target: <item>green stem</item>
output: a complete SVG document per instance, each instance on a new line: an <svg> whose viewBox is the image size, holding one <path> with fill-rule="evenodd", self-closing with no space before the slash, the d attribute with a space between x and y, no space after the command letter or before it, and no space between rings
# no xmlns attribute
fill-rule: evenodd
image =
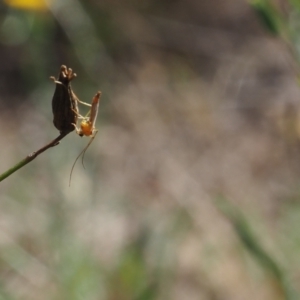
<svg viewBox="0 0 300 300"><path fill-rule="evenodd" d="M40 154L48 149L57 145L58 145L60 140L64 138L69 132L65 132L63 133L62 133L56 138L48 144L38 150L37 151L30 154L14 166L6 171L4 173L0 174L0 181L2 181L9 176L27 164L33 160Z"/></svg>

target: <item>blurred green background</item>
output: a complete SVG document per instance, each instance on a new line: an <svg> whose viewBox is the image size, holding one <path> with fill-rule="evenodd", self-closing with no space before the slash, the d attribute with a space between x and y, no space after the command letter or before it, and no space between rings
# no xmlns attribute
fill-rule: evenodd
<svg viewBox="0 0 300 300"><path fill-rule="evenodd" d="M52 123L51 101L55 86L48 77L57 75L62 63L72 68L78 76L72 83L73 90L82 101L90 102L96 91L101 90L102 96L97 126L99 133L85 155L85 170L79 161L74 169L71 188L68 184L72 163L90 139L71 133L57 146L50 149L0 184L0 300L118 300L203 300L260 300L299 299L300 201L300 118L297 52L299 48L299 5L297 1L262 1L224 0L103 1L89 0L6 0L0 3L0 99L2 138L0 156L2 172L59 135ZM80 112L84 115L87 111L83 106Z"/></svg>

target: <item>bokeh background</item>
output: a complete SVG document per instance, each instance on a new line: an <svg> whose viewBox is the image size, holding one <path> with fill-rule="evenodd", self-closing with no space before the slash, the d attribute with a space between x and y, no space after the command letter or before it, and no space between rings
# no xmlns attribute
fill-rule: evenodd
<svg viewBox="0 0 300 300"><path fill-rule="evenodd" d="M96 91L102 90L102 97L97 126L99 133L85 155L85 169L78 161L69 188L69 177L73 161L90 140L72 133L0 184L0 299L7 300L150 300L154 299L197 300L299 299L300 198L300 123L297 49L300 39L292 31L297 29L300 20L297 1L262 1L224 0L105 1L87 0L6 0L0 4L0 126L2 130L0 166L3 172L59 135L52 123L51 101L55 86L48 77L57 75L62 63L72 68L78 76L72 83L73 90L82 101L90 102ZM87 108L81 106L81 114L87 113Z"/></svg>

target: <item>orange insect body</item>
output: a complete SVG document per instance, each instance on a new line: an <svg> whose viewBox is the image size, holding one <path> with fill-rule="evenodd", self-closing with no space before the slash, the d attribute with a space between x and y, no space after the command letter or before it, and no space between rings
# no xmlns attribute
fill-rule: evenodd
<svg viewBox="0 0 300 300"><path fill-rule="evenodd" d="M91 136L93 133L93 129L90 122L85 120L83 120L80 125L81 129L80 130L80 135L83 136L83 135L87 136Z"/></svg>

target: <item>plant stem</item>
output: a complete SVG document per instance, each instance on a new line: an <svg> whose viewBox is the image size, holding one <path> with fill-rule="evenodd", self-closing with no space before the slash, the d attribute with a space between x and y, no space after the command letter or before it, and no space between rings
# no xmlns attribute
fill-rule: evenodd
<svg viewBox="0 0 300 300"><path fill-rule="evenodd" d="M65 137L70 131L69 132L65 132L61 133L58 137L35 152L30 153L30 154L14 166L6 171L4 173L0 174L0 181L2 181L9 176L27 164L36 158L37 156L45 151L50 148L55 146L59 144L59 141Z"/></svg>

